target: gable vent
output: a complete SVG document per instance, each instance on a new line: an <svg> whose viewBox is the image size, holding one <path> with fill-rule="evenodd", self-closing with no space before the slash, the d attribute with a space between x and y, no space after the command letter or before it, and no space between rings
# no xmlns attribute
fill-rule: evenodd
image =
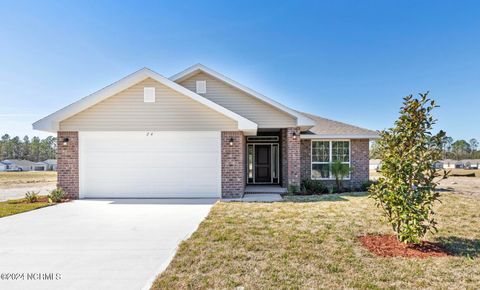
<svg viewBox="0 0 480 290"><path fill-rule="evenodd" d="M155 101L155 87L144 87L144 102L147 103L154 103Z"/></svg>
<svg viewBox="0 0 480 290"><path fill-rule="evenodd" d="M204 80L197 80L196 83L196 93L202 94L206 93L206 81Z"/></svg>

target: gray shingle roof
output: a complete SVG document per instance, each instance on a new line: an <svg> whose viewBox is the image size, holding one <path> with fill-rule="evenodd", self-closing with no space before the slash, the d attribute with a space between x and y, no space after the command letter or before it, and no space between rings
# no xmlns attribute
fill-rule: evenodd
<svg viewBox="0 0 480 290"><path fill-rule="evenodd" d="M10 159L6 160L4 160L3 163L7 163L14 164L17 166L34 166L35 164L34 162L26 160Z"/></svg>
<svg viewBox="0 0 480 290"><path fill-rule="evenodd" d="M301 112L306 116L316 122L316 126L312 127L309 131L301 133L308 135L308 134L317 135L329 135L327 136L335 135L344 136L351 135L366 136L370 136L370 138L377 138L379 134L375 131L344 123L328 119L318 116Z"/></svg>

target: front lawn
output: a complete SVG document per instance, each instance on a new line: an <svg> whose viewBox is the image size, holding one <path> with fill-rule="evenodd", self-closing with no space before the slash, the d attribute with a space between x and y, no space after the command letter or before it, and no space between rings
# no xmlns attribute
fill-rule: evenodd
<svg viewBox="0 0 480 290"><path fill-rule="evenodd" d="M25 212L44 207L51 205L53 205L46 200L45 201L45 197L42 197L43 200L33 203L27 203L24 199L12 200L1 202L0 203L0 218L3 217L20 213Z"/></svg>
<svg viewBox="0 0 480 290"><path fill-rule="evenodd" d="M0 172L0 187L5 188L14 187L20 185L32 185L40 183L52 183L56 182L57 176L57 172L53 171L22 171L20 172Z"/></svg>
<svg viewBox="0 0 480 290"><path fill-rule="evenodd" d="M437 206L439 234L427 237L431 241L441 242L453 255L449 257L420 259L416 258L384 258L375 256L362 247L357 237L368 233L391 234L390 230L372 201L364 194L325 195L320 197L287 197L287 202L271 203L249 203L221 202L215 205L206 219L189 239L181 244L172 262L154 283L153 289L205 288L230 289L240 286L246 289L353 288L456 288L477 288L480 282L480 197L446 193L442 197L443 203Z"/></svg>

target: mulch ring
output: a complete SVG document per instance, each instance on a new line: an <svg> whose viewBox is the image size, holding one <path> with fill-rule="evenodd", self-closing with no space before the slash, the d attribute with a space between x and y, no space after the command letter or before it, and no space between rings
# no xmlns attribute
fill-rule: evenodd
<svg viewBox="0 0 480 290"><path fill-rule="evenodd" d="M426 241L423 241L419 244L406 244L398 241L394 235L368 235L364 236L360 236L359 239L363 246L376 255L384 257L403 257L416 258L439 257L443 257L451 255L439 244Z"/></svg>

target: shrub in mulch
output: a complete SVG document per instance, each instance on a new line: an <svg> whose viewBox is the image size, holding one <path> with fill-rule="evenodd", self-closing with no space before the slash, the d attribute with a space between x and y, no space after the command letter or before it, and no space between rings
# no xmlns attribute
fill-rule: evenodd
<svg viewBox="0 0 480 290"><path fill-rule="evenodd" d="M403 257L416 258L439 257L449 256L450 254L441 244L424 241L418 244L406 244L398 241L398 239L393 235L368 235L364 236L360 236L359 239L363 246L376 255L383 257Z"/></svg>

